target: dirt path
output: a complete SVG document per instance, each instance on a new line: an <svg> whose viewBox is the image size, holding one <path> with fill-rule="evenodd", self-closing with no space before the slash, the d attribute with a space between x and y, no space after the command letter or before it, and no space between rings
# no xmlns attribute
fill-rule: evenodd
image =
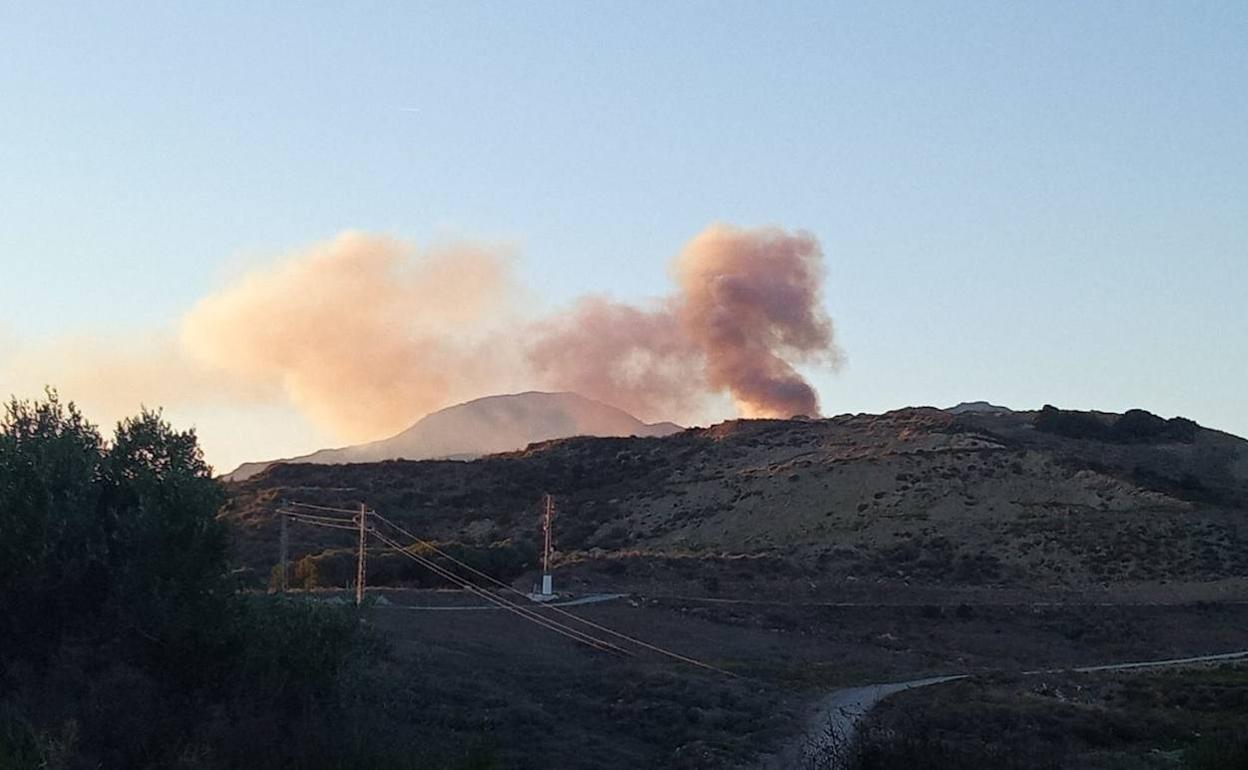
<svg viewBox="0 0 1248 770"><path fill-rule="evenodd" d="M773 607L873 609L884 608L904 608L915 609L931 607L944 607L953 608L958 606L983 607L1063 608L1171 607L1186 601L1139 601L1036 600L1008 599L984 601L965 601L943 602L910 600L880 601L789 601L781 600L714 597L635 593L645 600L695 604L734 605ZM1217 603L1228 605L1248 605L1248 600L1225 600Z"/></svg>
<svg viewBox="0 0 1248 770"><path fill-rule="evenodd" d="M1169 667L1198 664L1243 660L1248 659L1248 650L1190 657L1123 663L1108 664L1062 669L1053 669L1026 671L1025 675L1066 672L1084 673L1142 668Z"/></svg>
<svg viewBox="0 0 1248 770"><path fill-rule="evenodd" d="M391 602L380 606L385 609L393 609L417 611L497 611L503 609L496 605L473 605L465 606L443 605L408 605ZM531 606L538 607L544 606L551 607L569 607L601 603L624 598L627 594L611 593L595 594L563 601L542 603L535 603Z"/></svg>
<svg viewBox="0 0 1248 770"><path fill-rule="evenodd" d="M880 683L837 690L819 701L800 739L776 756L763 763L764 770L794 770L808 765L834 767L830 764L813 765L818 759L836 756L838 746L851 742L858 723L881 701L898 692L967 678L970 674L957 674L889 683ZM1125 662L1078 667L1040 669L1021 672L1024 676L1066 672L1085 673L1150 668L1160 668L1248 660L1248 649L1224 653L1178 658Z"/></svg>

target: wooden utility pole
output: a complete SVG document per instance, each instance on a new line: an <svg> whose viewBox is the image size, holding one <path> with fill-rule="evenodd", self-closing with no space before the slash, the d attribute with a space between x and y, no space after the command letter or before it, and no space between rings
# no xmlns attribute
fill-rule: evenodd
<svg viewBox="0 0 1248 770"><path fill-rule="evenodd" d="M278 584L278 591L282 594L286 594L288 587L288 517L285 511L280 511L280 574Z"/></svg>
<svg viewBox="0 0 1248 770"><path fill-rule="evenodd" d="M366 522L367 510L365 504L361 502L359 512L358 525L358 551L355 602L357 606L362 604L364 593L366 574Z"/></svg>

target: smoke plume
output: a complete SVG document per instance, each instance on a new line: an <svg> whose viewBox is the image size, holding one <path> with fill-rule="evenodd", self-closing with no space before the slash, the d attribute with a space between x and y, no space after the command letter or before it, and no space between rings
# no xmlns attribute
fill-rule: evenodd
<svg viewBox="0 0 1248 770"><path fill-rule="evenodd" d="M314 424L349 442L380 438L399 432L428 412L475 397L527 389L568 390L620 407L645 420L698 420L727 395L743 417L817 414L817 394L794 368L797 363L836 361L832 327L821 305L822 255L813 236L771 228L750 230L714 225L693 238L673 261L674 292L645 305L629 305L598 296L583 298L564 311L523 319L511 299L518 291L505 254L493 246L463 245L423 250L394 239L351 232L245 275L201 300L183 316L177 329L120 340L67 340L0 365L0 387L7 378L29 393L46 381L60 386L67 397L92 402L164 405L170 408L293 405Z"/></svg>
<svg viewBox="0 0 1248 770"><path fill-rule="evenodd" d="M526 353L538 380L553 388L572 391L618 407L648 422L682 418L698 412L707 393L701 353L692 339L678 327L676 300L663 301L650 308L639 308L596 296L581 299L569 310L533 324Z"/></svg>
<svg viewBox="0 0 1248 770"><path fill-rule="evenodd" d="M795 362L822 360L835 364L840 358L833 341L832 325L821 305L822 256L815 239L807 234L790 234L775 228L748 230L713 225L689 242L673 265L679 292L647 310L598 298L582 300L568 314L542 322L528 356L538 373L577 392L621 407L643 417L686 414L710 393L729 393L741 415L748 417L783 417L818 414L818 397L794 367Z"/></svg>
<svg viewBox="0 0 1248 770"><path fill-rule="evenodd" d="M710 389L729 391L743 417L783 417L818 414L818 399L813 389L795 370L791 362L821 357L836 361L831 322L820 304L821 253L815 240L808 234L791 235L777 229L748 231L721 226L706 229L686 246L675 265L680 289L680 325L705 355L705 373Z"/></svg>
<svg viewBox="0 0 1248 770"><path fill-rule="evenodd" d="M505 316L510 282L503 257L484 247L461 246L421 252L393 239L348 232L325 244L292 256L274 268L257 272L203 300L183 319L181 339L189 353L204 367L223 371L254 384L280 390L316 423L327 427L346 440L364 440L394 433L430 411L466 397L485 395L494 384L508 386L506 349L485 350L479 340L489 323Z"/></svg>

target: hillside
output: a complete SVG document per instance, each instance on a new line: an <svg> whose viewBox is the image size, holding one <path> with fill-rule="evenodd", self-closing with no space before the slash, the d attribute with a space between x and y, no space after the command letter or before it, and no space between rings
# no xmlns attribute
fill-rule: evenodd
<svg viewBox="0 0 1248 770"><path fill-rule="evenodd" d="M414 460L452 458L465 459L523 448L537 442L573 436L663 436L682 429L672 423L647 424L621 410L573 393L527 392L481 398L431 413L395 436L366 444L317 451L308 455L276 461L245 463L224 478L233 481L245 480L277 462L322 464L367 463L398 459Z"/></svg>
<svg viewBox="0 0 1248 770"><path fill-rule="evenodd" d="M237 525L242 558L263 572L272 561L276 537L271 513L281 498L344 506L362 500L426 538L482 548L507 540L522 552L535 541L538 499L544 491L557 496L557 542L564 571L626 586L660 579L678 585L706 584L728 593L768 573L815 594L857 584L1083 588L1116 584L1200 583L1248 576L1248 442L1183 420L1162 420L1139 410L1120 415L1046 409L1042 411L905 409L881 415L848 415L819 420L740 420L657 438L567 438L469 462L435 461L336 466L280 465L234 487L228 518ZM302 532L298 547L309 553L341 540Z"/></svg>

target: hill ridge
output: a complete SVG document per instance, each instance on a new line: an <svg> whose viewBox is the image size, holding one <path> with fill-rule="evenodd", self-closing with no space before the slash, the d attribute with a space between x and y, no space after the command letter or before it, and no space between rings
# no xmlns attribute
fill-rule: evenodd
<svg viewBox="0 0 1248 770"><path fill-rule="evenodd" d="M681 426L668 422L646 423L613 406L570 392L525 391L521 393L485 396L432 412L402 431L384 439L351 446L323 449L301 456L279 460L245 463L223 477L227 481L245 480L277 463L301 463L324 464L374 462L395 459L466 459L522 448L536 441L575 435L664 435L682 430Z"/></svg>
<svg viewBox="0 0 1248 770"><path fill-rule="evenodd" d="M1126 581L1201 581L1248 575L1248 441L1192 424L1136 415L1126 424L1160 425L1156 433L1073 436L1061 426L1097 413L1062 410L960 413L928 407L809 420L734 420L660 437L579 437L554 440L468 462L401 461L345 466L281 465L234 488L233 520L248 539L272 528L272 500L295 493L312 502L342 506L364 500L427 537L489 548L491 543L533 544L538 500L546 491L556 496L560 513L558 543L564 558L596 564L616 553L752 555L775 557L813 584L863 579L906 583L1085 586ZM1100 415L1109 426L1127 415Z"/></svg>

